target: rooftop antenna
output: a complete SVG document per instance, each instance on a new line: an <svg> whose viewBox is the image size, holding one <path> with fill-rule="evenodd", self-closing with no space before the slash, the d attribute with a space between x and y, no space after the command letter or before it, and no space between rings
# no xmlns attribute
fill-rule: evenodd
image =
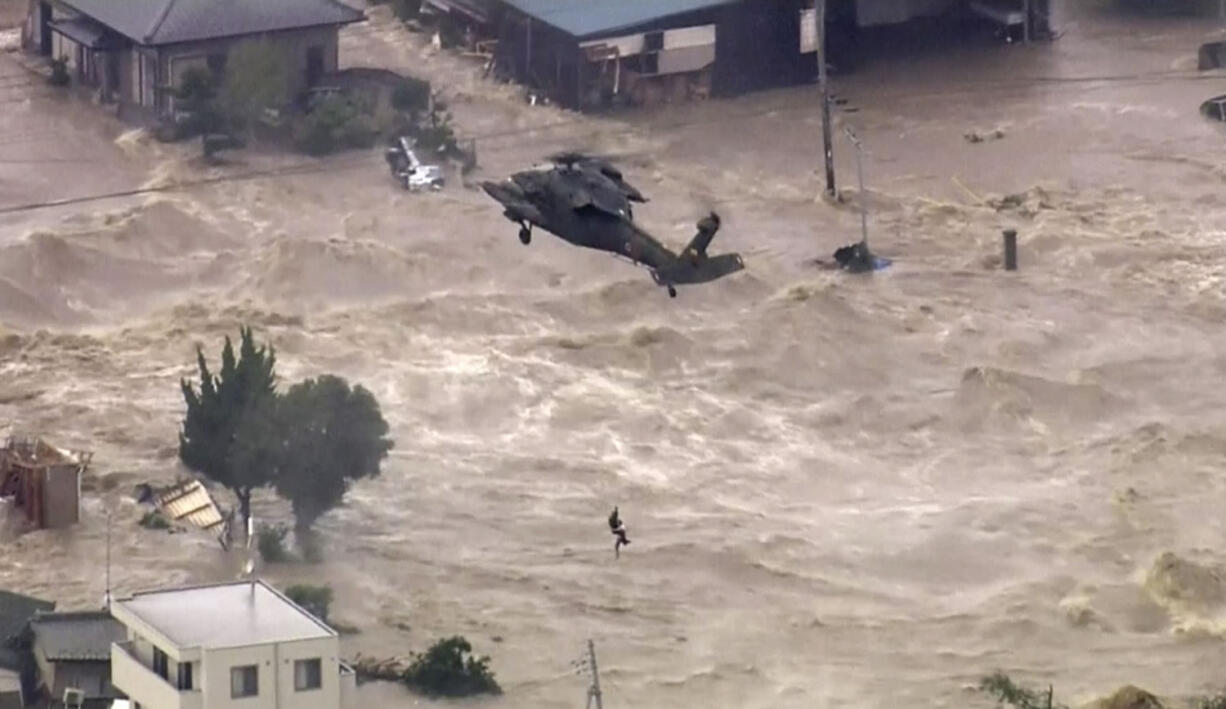
<svg viewBox="0 0 1226 709"><path fill-rule="evenodd" d="M106 513L106 554L105 577L104 609L110 611L112 597L111 588L111 538L112 512L108 509Z"/></svg>

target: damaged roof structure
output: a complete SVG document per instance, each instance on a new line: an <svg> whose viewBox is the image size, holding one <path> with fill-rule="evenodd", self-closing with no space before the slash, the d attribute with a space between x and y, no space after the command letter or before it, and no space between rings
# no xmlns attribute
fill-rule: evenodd
<svg viewBox="0 0 1226 709"><path fill-rule="evenodd" d="M231 539L234 510L223 513L201 480L187 479L165 488L156 489L147 484L137 486L138 502L151 504L165 520L173 526L187 525L215 534L223 549L228 549Z"/></svg>
<svg viewBox="0 0 1226 709"><path fill-rule="evenodd" d="M0 498L10 498L35 528L42 529L67 527L80 521L80 485L82 476L92 459L92 453L59 449L40 438L24 437L10 437L0 451Z"/></svg>
<svg viewBox="0 0 1226 709"><path fill-rule="evenodd" d="M225 520L208 492L199 480L188 480L162 490L152 495L151 501L163 515L172 523L184 523L208 531L219 532Z"/></svg>

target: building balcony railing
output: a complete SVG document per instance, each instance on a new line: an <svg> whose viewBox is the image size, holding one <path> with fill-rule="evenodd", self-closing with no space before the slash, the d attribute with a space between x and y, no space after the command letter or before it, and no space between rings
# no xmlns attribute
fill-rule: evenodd
<svg viewBox="0 0 1226 709"><path fill-rule="evenodd" d="M159 709L203 709L203 704L201 690L180 690L142 663L133 651L133 644L129 642L112 643L111 650L111 663L112 685L117 689L142 706L155 707Z"/></svg>

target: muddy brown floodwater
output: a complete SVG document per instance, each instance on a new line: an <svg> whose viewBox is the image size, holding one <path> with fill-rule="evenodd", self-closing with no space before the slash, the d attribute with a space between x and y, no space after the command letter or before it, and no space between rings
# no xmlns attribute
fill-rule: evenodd
<svg viewBox="0 0 1226 709"><path fill-rule="evenodd" d="M607 707L987 706L968 686L998 667L1080 703L1130 681L1162 695L1205 692L1221 679L1226 590L1221 585L1226 438L1224 130L1197 115L1199 102L1226 90L1222 72L1196 73L1196 46L1223 37L1217 20L1133 17L1058 3L1056 44L963 47L883 58L838 81L839 119L863 137L872 245L896 265L865 279L815 270L807 262L859 237L853 154L840 136L835 153L847 204L819 201L820 124L812 86L605 119L525 105L511 88L487 85L463 58L435 54L376 9L369 24L344 31L341 62L418 72L445 87L462 130L477 137L483 178L524 166L563 146L633 153L624 170L652 199L637 218L672 244L683 244L708 206L725 216L715 247L745 253L747 272L669 299L641 270L543 237L524 249L494 203L456 180L441 194L405 195L390 182L377 150L327 158L312 172L0 215L0 422L96 452L83 524L67 532L6 533L0 558L0 587L56 598L64 608L94 606L103 595L104 513L118 515L113 576L118 591L233 577L241 565L205 536L141 530L130 486L180 475L174 438L197 342L215 359L222 337L247 322L276 347L284 381L335 371L376 393L398 443L380 478L355 486L345 506L321 520L326 562L263 568L273 582L328 581L337 589L334 616L363 631L344 640L347 652L397 655L459 632L490 656L507 693L488 706L565 708L583 701L584 683L569 668L589 636L597 640ZM168 184L176 178L273 167L300 159L250 151L225 168L201 168L191 146L161 146L39 83L9 54L0 54L0 203L11 205ZM615 563L604 516L618 503L634 542ZM1020 230L1021 271L999 271L999 231ZM364 686L371 707L415 702L395 686ZM256 516L284 521L286 506L264 495ZM1004 137L972 144L963 134L998 130Z"/></svg>

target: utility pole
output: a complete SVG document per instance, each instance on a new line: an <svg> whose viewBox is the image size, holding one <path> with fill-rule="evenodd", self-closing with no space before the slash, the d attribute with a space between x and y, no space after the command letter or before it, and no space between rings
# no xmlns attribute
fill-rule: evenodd
<svg viewBox="0 0 1226 709"><path fill-rule="evenodd" d="M111 537L112 513L108 510L106 517L106 556L105 579L104 609L109 611L111 606Z"/></svg>
<svg viewBox="0 0 1226 709"><path fill-rule="evenodd" d="M826 194L831 197L836 196L835 177L833 158L832 133L830 113L830 102L827 77L826 36L826 10L827 0L816 0L816 30L818 74L821 97L821 104L823 139L826 182Z"/></svg>
<svg viewBox="0 0 1226 709"><path fill-rule="evenodd" d="M844 126L845 132L856 149L856 154L857 170L859 185L859 200L861 208L862 234L862 243L866 249L868 245L867 232L867 211L866 196L864 188L861 153L862 149L861 142L853 131L850 126Z"/></svg>
<svg viewBox="0 0 1226 709"><path fill-rule="evenodd" d="M594 642L589 638L588 645L588 664L592 673L592 683L589 687L587 701L587 709L591 709L593 701L595 701L596 709L603 709L602 704L602 696L599 684L598 670L594 648Z"/></svg>

